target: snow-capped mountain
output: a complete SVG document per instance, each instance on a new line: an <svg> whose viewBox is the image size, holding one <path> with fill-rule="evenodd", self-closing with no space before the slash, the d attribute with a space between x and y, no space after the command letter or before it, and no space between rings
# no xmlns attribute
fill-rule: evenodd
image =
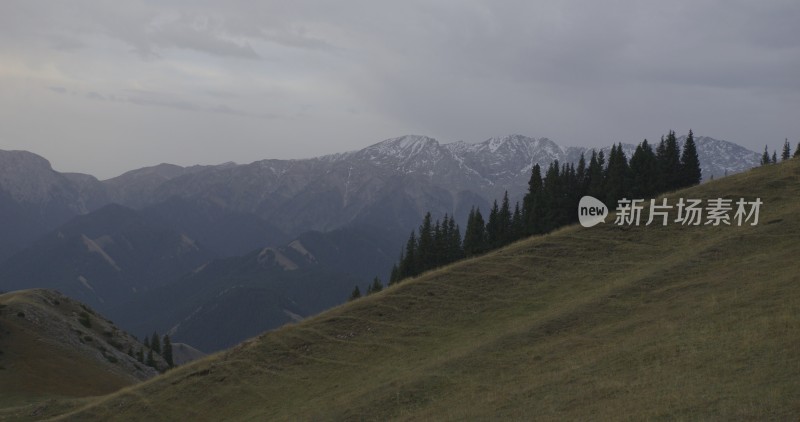
<svg viewBox="0 0 800 422"><path fill-rule="evenodd" d="M53 171L46 159L27 152L1 152L0 161L0 200L19 213L38 204L46 210L57 204L59 221L47 226L54 227L73 215L85 213L110 202L115 202L138 209L154 206L175 198L206 203L241 215L250 214L262 219L291 236L310 230L326 231L351 225L368 224L404 232L415 226L426 210L438 215L447 213L462 221L473 205L485 208L507 190L512 200L520 199L525 191L533 163L546 168L553 161L576 162L582 154L591 154L587 148L561 146L546 138L533 138L520 135L492 138L473 144L463 142L441 143L430 137L409 135L383 141L359 150L303 160L264 160L242 165L227 163L222 165L183 167L165 164L131 171L118 177L101 182L88 175L64 174ZM740 172L759 164L759 154L732 143L707 137L697 137L696 141L704 179ZM634 145L622 144L627 156L633 155Z"/></svg>

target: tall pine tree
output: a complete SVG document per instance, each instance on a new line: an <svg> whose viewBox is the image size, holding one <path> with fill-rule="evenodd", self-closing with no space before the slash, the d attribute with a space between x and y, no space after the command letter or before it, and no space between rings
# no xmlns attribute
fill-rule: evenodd
<svg viewBox="0 0 800 422"><path fill-rule="evenodd" d="M659 162L662 178L662 182L659 191L669 191L677 189L681 187L680 168L680 153L675 132L670 130L666 138L662 140L657 149L656 155Z"/></svg>
<svg viewBox="0 0 800 422"><path fill-rule="evenodd" d="M423 219L423 223L419 228L417 255L416 272L420 273L432 268L433 268L434 245L433 228L431 216L430 212L427 212Z"/></svg>
<svg viewBox="0 0 800 422"><path fill-rule="evenodd" d="M451 217L448 222L448 227L447 231L448 235L447 244L447 263L451 263L464 257L464 253L462 247L461 235L459 226L455 222L455 218Z"/></svg>
<svg viewBox="0 0 800 422"><path fill-rule="evenodd" d="M521 239L524 235L524 222L519 202L518 201L515 205L514 213L512 214L511 225L511 230L510 241L515 241Z"/></svg>
<svg viewBox="0 0 800 422"><path fill-rule="evenodd" d="M630 195L629 190L629 168L627 159L620 143L618 146L613 146L609 156L609 162L606 173L606 205L612 209L616 208L617 201Z"/></svg>
<svg viewBox="0 0 800 422"><path fill-rule="evenodd" d="M586 193L588 186L585 185L588 180L587 169L587 164L585 158L584 153L581 153L576 171L576 177L579 187L579 192L578 196L583 197Z"/></svg>
<svg viewBox="0 0 800 422"><path fill-rule="evenodd" d="M498 247L501 241L500 236L501 236L500 227L500 212L497 200L495 200L491 209L486 227L486 241L488 248L493 249Z"/></svg>
<svg viewBox="0 0 800 422"><path fill-rule="evenodd" d="M658 191L658 186L660 178L658 161L652 148L645 138L637 147L630 161L630 168L632 176L631 185L631 194L632 198L653 198Z"/></svg>
<svg viewBox="0 0 800 422"><path fill-rule="evenodd" d="M415 231L412 231L406 244L405 253L401 260L399 268L400 280L410 277L415 277L419 272L417 266L417 243Z"/></svg>
<svg viewBox="0 0 800 422"><path fill-rule="evenodd" d="M482 253L487 250L486 243L485 223L479 208L475 208L473 207L469 214L464 237L463 247L465 255L469 257L481 254Z"/></svg>
<svg viewBox="0 0 800 422"><path fill-rule="evenodd" d="M542 200L544 211L540 223L541 233L547 233L562 225L567 217L566 210L562 209L563 203L563 192L561 188L561 175L559 162L556 160L549 165L543 181L543 191Z"/></svg>
<svg viewBox="0 0 800 422"><path fill-rule="evenodd" d="M505 191L498 217L498 237L499 245L506 245L512 241L512 213L510 209L510 205L507 191Z"/></svg>
<svg viewBox="0 0 800 422"><path fill-rule="evenodd" d="M762 155L761 162L762 166L766 165L771 164L771 160L768 151L768 147L766 144Z"/></svg>
<svg viewBox="0 0 800 422"><path fill-rule="evenodd" d="M787 137L783 146L782 155L781 154L782 161L785 161L789 159L791 154L790 145L790 144Z"/></svg>
<svg viewBox="0 0 800 422"><path fill-rule="evenodd" d="M524 218L524 230L526 235L531 235L541 233L541 222L543 218L544 205L543 202L543 182L541 173L541 169L538 163L533 166L529 183L528 191L523 199L523 205L522 214Z"/></svg>
<svg viewBox="0 0 800 422"><path fill-rule="evenodd" d="M587 194L601 201L605 201L604 174L605 159L603 151L596 153L593 149L587 172L588 181L586 182L587 188Z"/></svg>
<svg viewBox="0 0 800 422"><path fill-rule="evenodd" d="M680 163L680 179L681 183L679 187L687 187L699 184L701 180L701 171L699 159L692 131L691 128L685 141Z"/></svg>

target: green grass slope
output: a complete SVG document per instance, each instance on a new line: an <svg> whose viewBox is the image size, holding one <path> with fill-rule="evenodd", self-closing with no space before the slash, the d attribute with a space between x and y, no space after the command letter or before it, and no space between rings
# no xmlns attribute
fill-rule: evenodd
<svg viewBox="0 0 800 422"><path fill-rule="evenodd" d="M669 195L674 198L762 197L760 225L741 227L683 227L677 224L634 228L603 224L590 229L572 226L547 236L525 240L481 258L464 261L306 320L260 336L231 349L89 403L73 403L73 410L57 417L64 420L642 420L655 419L726 420L798 419L800 412L800 160L754 170Z"/></svg>

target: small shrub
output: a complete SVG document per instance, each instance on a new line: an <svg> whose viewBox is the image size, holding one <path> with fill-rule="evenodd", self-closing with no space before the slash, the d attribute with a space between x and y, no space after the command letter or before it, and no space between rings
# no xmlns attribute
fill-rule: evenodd
<svg viewBox="0 0 800 422"><path fill-rule="evenodd" d="M104 354L104 357L111 363L118 363L118 359L112 355Z"/></svg>
<svg viewBox="0 0 800 422"><path fill-rule="evenodd" d="M83 337L84 340L88 342L92 342L93 340L93 338L91 336L87 335Z"/></svg>
<svg viewBox="0 0 800 422"><path fill-rule="evenodd" d="M25 317L25 313L21 311L17 313L17 317L25 318L23 317Z"/></svg>

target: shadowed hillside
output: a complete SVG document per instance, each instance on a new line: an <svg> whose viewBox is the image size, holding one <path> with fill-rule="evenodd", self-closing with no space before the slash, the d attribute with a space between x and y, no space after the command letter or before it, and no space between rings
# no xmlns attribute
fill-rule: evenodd
<svg viewBox="0 0 800 422"><path fill-rule="evenodd" d="M156 375L156 370L138 362L127 354L128 350L137 350L143 346L135 339L89 308L55 291L37 289L0 294L0 407L48 397L80 397L106 394ZM159 357L159 366L163 369L166 365Z"/></svg>
<svg viewBox="0 0 800 422"><path fill-rule="evenodd" d="M779 165L764 167L669 195L674 205L678 198L762 198L763 204L758 226L687 227L674 223L667 226L632 227L603 224L590 229L573 226L542 237L527 239L488 255L455 264L306 320L265 334L236 347L109 396L86 402L59 402L62 407L73 407L62 420L518 420L689 419L694 420L791 419L800 416L800 359L800 276L797 271L800 254L800 159ZM20 408L0 416L30 418L30 409ZM63 412L54 406L50 417Z"/></svg>

